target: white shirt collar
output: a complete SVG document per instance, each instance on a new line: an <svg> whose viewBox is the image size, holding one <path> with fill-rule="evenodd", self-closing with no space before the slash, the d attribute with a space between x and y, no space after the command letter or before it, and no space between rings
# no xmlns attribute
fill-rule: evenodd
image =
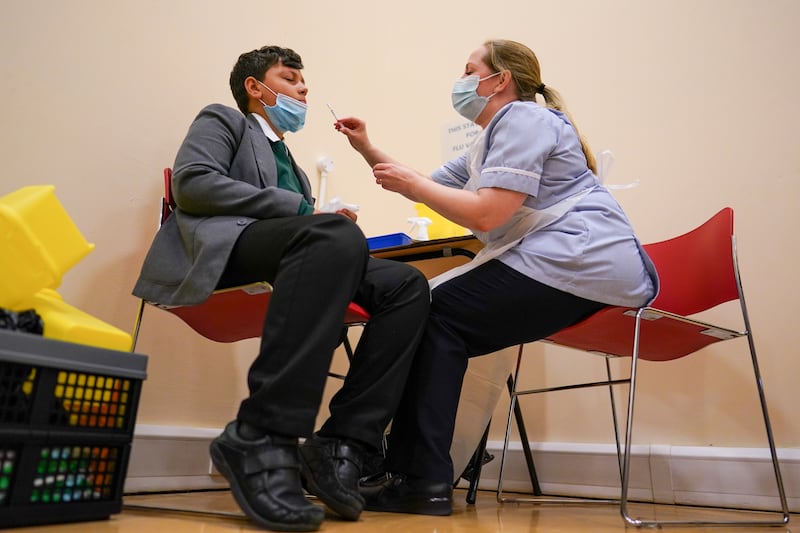
<svg viewBox="0 0 800 533"><path fill-rule="evenodd" d="M255 117L262 129L268 139L272 142L277 142L281 140L276 133L272 129L264 118L260 115L256 113L250 113Z"/></svg>

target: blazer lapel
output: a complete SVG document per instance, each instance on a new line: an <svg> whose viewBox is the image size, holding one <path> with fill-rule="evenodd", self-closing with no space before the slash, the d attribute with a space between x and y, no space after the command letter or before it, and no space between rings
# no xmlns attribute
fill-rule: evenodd
<svg viewBox="0 0 800 533"><path fill-rule="evenodd" d="M263 132L260 125L252 115L248 115L248 126L255 159L262 187L271 186L277 186L277 167L271 145L269 140ZM302 188L304 197L313 205L315 200L312 195L310 182L307 176L297 164L287 145L287 151L295 173Z"/></svg>
<svg viewBox="0 0 800 533"><path fill-rule="evenodd" d="M256 120L252 115L248 115L248 130L261 187L273 186L277 186L277 167L269 141Z"/></svg>

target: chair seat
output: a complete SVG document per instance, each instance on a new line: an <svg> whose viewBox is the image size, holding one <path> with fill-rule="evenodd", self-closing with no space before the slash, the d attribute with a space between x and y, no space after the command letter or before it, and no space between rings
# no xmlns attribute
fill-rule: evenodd
<svg viewBox="0 0 800 533"><path fill-rule="evenodd" d="M228 343L261 336L265 317L272 291L271 285L265 282L260 282L237 287L215 291L209 298L200 305L186 306L173 306L155 305L178 316L198 333L207 338L219 342ZM351 302L348 306L344 319L345 326L365 323L369 320L369 313L356 303Z"/></svg>
<svg viewBox="0 0 800 533"><path fill-rule="evenodd" d="M651 361L666 361L676 359L693 353L710 344L744 335L736 331L717 327L698 321L689 321L682 317L674 319L672 314L663 314L649 307L643 316L638 358ZM624 307L609 307L576 324L548 337L546 341L580 350L621 357L632 357L633 339L631 334L634 330L636 309Z"/></svg>

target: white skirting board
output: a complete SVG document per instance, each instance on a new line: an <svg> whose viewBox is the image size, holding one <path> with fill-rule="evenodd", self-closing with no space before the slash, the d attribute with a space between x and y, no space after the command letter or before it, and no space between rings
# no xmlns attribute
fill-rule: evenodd
<svg viewBox="0 0 800 533"><path fill-rule="evenodd" d="M634 445L631 467L630 500L661 503L749 509L778 510L780 506L768 449L753 448L695 447L662 445ZM125 484L125 493L210 489L227 487L227 482L211 467L208 451L209 442L220 433L221 429L139 425L134 432L133 447ZM545 443L530 443L540 487L545 494L607 498L619 498L620 482L619 467L614 444ZM780 468L791 512L800 512L800 449L778 449ZM532 492L521 443L512 442L506 461L503 491ZM496 491L502 447L501 441L488 441L487 450L495 458L483 467L479 488Z"/></svg>
<svg viewBox="0 0 800 533"><path fill-rule="evenodd" d="M221 433L221 429L173 426L137 425L135 428L130 459L124 489L124 493L132 493L193 490L224 488L228 486L227 481L212 468L209 453L210 441Z"/></svg>
<svg viewBox="0 0 800 533"><path fill-rule="evenodd" d="M776 481L768 449L752 448L696 447L661 445L633 445L628 498L634 501L746 509L779 510L780 506ZM601 498L620 498L620 473L615 444L554 443L530 443L540 489L546 494ZM791 512L800 512L800 449L778 449L778 456L784 487ZM506 462L503 491L533 492L520 442L511 442ZM496 457L482 468L480 489L496 490L502 447L502 441L489 441L487 451Z"/></svg>

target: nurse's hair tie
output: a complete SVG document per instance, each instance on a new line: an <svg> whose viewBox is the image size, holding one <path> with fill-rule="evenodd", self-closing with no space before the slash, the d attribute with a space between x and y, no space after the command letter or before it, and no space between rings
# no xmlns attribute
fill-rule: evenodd
<svg viewBox="0 0 800 533"><path fill-rule="evenodd" d="M542 83L537 90L538 93L543 94L546 86L544 85L546 84Z"/></svg>

